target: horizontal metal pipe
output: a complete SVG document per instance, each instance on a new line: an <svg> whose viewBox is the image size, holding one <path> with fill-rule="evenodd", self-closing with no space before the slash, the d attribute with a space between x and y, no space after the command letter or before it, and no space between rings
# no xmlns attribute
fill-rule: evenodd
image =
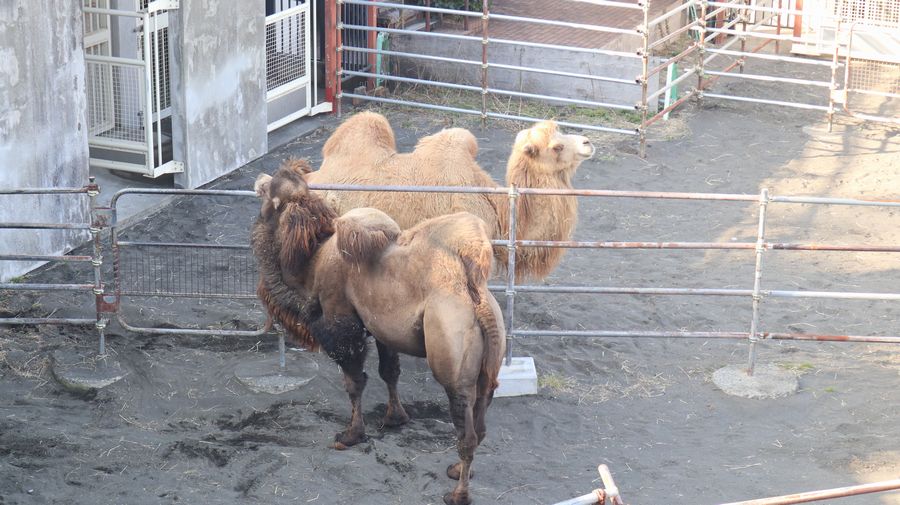
<svg viewBox="0 0 900 505"><path fill-rule="evenodd" d="M375 6L386 9L393 8L405 10L444 14L473 17L482 17L482 11L470 11L431 7L422 6L410 4L404 4L367 0L342 0L342 3L349 4Z"/></svg>
<svg viewBox="0 0 900 505"><path fill-rule="evenodd" d="M649 21L648 26L652 28L653 27L670 18L686 10L695 5L695 2L686 2L680 6L673 9Z"/></svg>
<svg viewBox="0 0 900 505"><path fill-rule="evenodd" d="M75 325L94 325L97 321L93 319L63 318L0 318L0 326L5 325L37 325L41 324L62 325L66 325L70 324Z"/></svg>
<svg viewBox="0 0 900 505"><path fill-rule="evenodd" d="M342 97L356 98L361 100L365 100L382 103L387 103L457 113L481 116L481 110L466 109L428 104L364 95L349 93L343 93ZM561 126L597 131L616 133L628 135L635 135L638 133L634 130L628 130L592 125L583 124L557 120L556 123ZM527 122L537 122L542 121L545 119L536 118L492 112L488 112L484 115L489 118L504 119ZM490 191L496 193L508 194L508 189L505 188L501 191ZM342 187L332 189L346 189ZM309 186L313 189L319 189L312 186ZM476 192L486 192L484 191L473 191Z"/></svg>
<svg viewBox="0 0 900 505"><path fill-rule="evenodd" d="M779 298L808 298L831 299L881 300L890 300L895 301L900 300L900 293L880 293L858 292L842 292L820 291L776 290L762 290L763 295Z"/></svg>
<svg viewBox="0 0 900 505"><path fill-rule="evenodd" d="M769 198L771 202L782 203L811 204L843 205L856 206L872 206L895 207L900 207L900 200L877 200L857 199L816 197L796 196L773 196Z"/></svg>
<svg viewBox="0 0 900 505"><path fill-rule="evenodd" d="M118 321L123 328L129 331L148 334L173 335L208 335L231 336L258 336L266 333L266 329L265 325L259 329L250 331L244 330L224 330L196 329L166 328L156 328L133 326L127 323L121 315L117 314Z"/></svg>
<svg viewBox="0 0 900 505"><path fill-rule="evenodd" d="M852 486L816 491L805 492L759 499L736 502L732 502L722 505L786 505L816 501L834 498L838 498L900 489L900 479L889 480Z"/></svg>
<svg viewBox="0 0 900 505"><path fill-rule="evenodd" d="M667 107L660 111L652 117L647 120L643 125L645 128L651 125L663 117L666 113L670 112L695 95L697 92L696 88L692 88L690 91Z"/></svg>
<svg viewBox="0 0 900 505"><path fill-rule="evenodd" d="M431 32L421 31L415 31L393 28L379 27L364 25L357 25L340 23L337 28L340 30L355 30L368 32L371 31L389 33L401 35L438 38L454 40L459 40L476 41L481 44L482 38L473 36L452 34L432 31ZM344 50L341 46L340 50Z"/></svg>
<svg viewBox="0 0 900 505"><path fill-rule="evenodd" d="M86 194L90 190L86 187L80 188L0 188L0 195L22 195L45 194Z"/></svg>
<svg viewBox="0 0 900 505"><path fill-rule="evenodd" d="M559 97L554 96L529 93L492 88L488 88L487 91L492 94L511 96L561 102L587 106L632 111L636 109L633 105L625 105L592 101Z"/></svg>
<svg viewBox="0 0 900 505"><path fill-rule="evenodd" d="M88 229L92 226L86 223L24 223L4 222L0 222L0 229L69 229L73 230Z"/></svg>
<svg viewBox="0 0 900 505"><path fill-rule="evenodd" d="M805 40L799 37L794 37L790 35L783 35L766 33L762 32L748 31L720 28L706 28L706 32L711 32L715 34L723 34L739 36L743 36L773 40L787 41L801 43Z"/></svg>
<svg viewBox="0 0 900 505"><path fill-rule="evenodd" d="M619 241L551 241L517 240L515 245L527 247L550 247L580 249L590 248L601 249L701 249L752 250L756 248L756 243L740 242L661 242ZM848 244L835 245L831 244L803 243L763 243L762 247L766 250L853 252L886 252L893 253L900 252L900 246L882 245ZM501 246L507 245L509 241L497 240L493 241L494 245Z"/></svg>
<svg viewBox="0 0 900 505"><path fill-rule="evenodd" d="M667 59L655 67L649 70L647 76L648 78L657 74L671 65L671 64L676 63L691 54L700 47L695 41L689 45L686 49L677 55Z"/></svg>
<svg viewBox="0 0 900 505"><path fill-rule="evenodd" d="M433 86L445 88L469 91L481 93L483 89L478 86L450 83L398 76L386 74L381 74L348 70L343 70L343 75L371 78L377 78L400 82Z"/></svg>
<svg viewBox="0 0 900 505"><path fill-rule="evenodd" d="M4 260L13 261L50 261L73 262L90 262L93 258L90 256L76 256L54 255L32 255L10 254L0 254L0 261Z"/></svg>
<svg viewBox="0 0 900 505"><path fill-rule="evenodd" d="M11 283L0 283L0 290L44 291L89 291L96 287L92 284L65 284Z"/></svg>
<svg viewBox="0 0 900 505"><path fill-rule="evenodd" d="M574 498L555 503L554 505L594 505L601 504L605 501L602 497L602 491L598 490L593 491L593 492Z"/></svg>
<svg viewBox="0 0 900 505"><path fill-rule="evenodd" d="M665 86L659 89L652 94L648 95L647 99L648 103L649 103L685 80L695 75L697 70L697 67L693 67L687 71L677 78L673 80Z"/></svg>
<svg viewBox="0 0 900 505"><path fill-rule="evenodd" d="M728 296L743 297L752 295L752 290L746 289L685 288L648 288L614 287L572 286L517 285L513 287L517 293L544 293L599 294L624 294L669 296L670 295L721 296ZM491 285L489 287L492 291L501 292L505 290L507 286Z"/></svg>
<svg viewBox="0 0 900 505"><path fill-rule="evenodd" d="M802 10L772 7L764 7L738 3L722 2L710 1L706 4L716 7L724 7L728 8L762 12L778 13L786 15L804 15ZM819 17L831 17L829 16L816 16Z"/></svg>
<svg viewBox="0 0 900 505"><path fill-rule="evenodd" d="M203 293L171 292L161 292L130 290L120 290L118 294L121 296L138 297L152 297L175 298L198 298L235 300L239 299L248 300L253 300L257 298L257 295L249 293L244 294L224 293Z"/></svg>
<svg viewBox="0 0 900 505"><path fill-rule="evenodd" d="M638 3L631 3L619 1L601 0L571 0L577 2L586 3L599 6L611 7L628 9L637 10L641 10L642 6Z"/></svg>
<svg viewBox="0 0 900 505"><path fill-rule="evenodd" d="M309 4L300 4L275 13L265 17L265 25L271 25L281 20L298 14L299 13L309 13Z"/></svg>
<svg viewBox="0 0 900 505"><path fill-rule="evenodd" d="M839 342L876 343L900 344L900 336L872 336L850 335L831 335L809 334L787 333L777 333L768 332L759 334L763 338L774 340L816 341Z"/></svg>
<svg viewBox="0 0 900 505"><path fill-rule="evenodd" d="M96 55L85 54L84 57L86 63L100 63L127 66L142 67L146 64L143 60L131 58L114 57L110 56Z"/></svg>
<svg viewBox="0 0 900 505"><path fill-rule="evenodd" d="M640 35L640 31L636 29L627 29L598 25L594 25L561 21L548 19L532 18L500 14L489 14L489 20L507 21L537 24L549 26L553 26L590 31L628 35Z"/></svg>
<svg viewBox="0 0 900 505"><path fill-rule="evenodd" d="M860 119L871 121L881 122L900 125L900 118L880 116L860 113L852 111L847 111L848 115Z"/></svg>
<svg viewBox="0 0 900 505"><path fill-rule="evenodd" d="M549 49L554 49L572 52L580 52L592 54L598 54L630 58L642 58L636 53L590 48L583 48L571 46L521 41L519 40L492 38L488 38L490 44L500 44Z"/></svg>
<svg viewBox="0 0 900 505"><path fill-rule="evenodd" d="M343 92L340 96L344 97L376 102L422 108L432 110L436 110L464 114L477 115L481 115L480 110L468 109L415 102L387 98Z"/></svg>
<svg viewBox="0 0 900 505"><path fill-rule="evenodd" d="M364 47L348 46L343 46L343 51L348 52L358 52L370 54L377 54L381 55L421 59L451 63L461 64L480 65L483 63L479 60L469 60L416 53L412 53L386 50L374 49Z"/></svg>
<svg viewBox="0 0 900 505"><path fill-rule="evenodd" d="M724 99L729 100L774 105L778 105L795 108L812 110L829 111L829 107L810 104L761 99L727 95L715 94L704 92L703 97Z"/></svg>
<svg viewBox="0 0 900 505"><path fill-rule="evenodd" d="M760 59L772 61L776 61L800 64L824 66L828 67L832 67L832 62L827 60L806 59L802 58L752 52L746 52L715 48L706 48L706 52L727 55ZM839 63L840 67L844 63Z"/></svg>
<svg viewBox="0 0 900 505"><path fill-rule="evenodd" d="M83 12L87 14L100 14L104 15L128 17L138 18L142 18L143 14L140 12L124 10L110 9L91 7L83 7Z"/></svg>
<svg viewBox="0 0 900 505"><path fill-rule="evenodd" d="M147 241L120 241L116 243L121 247L154 247L181 248L191 248L200 249L204 248L219 249L226 249L249 250L251 245L231 244L194 243L151 242Z"/></svg>
<svg viewBox="0 0 900 505"><path fill-rule="evenodd" d="M885 98L900 98L900 93L894 93L863 89L849 88L845 90L849 93L854 93L863 95L874 96Z"/></svg>
<svg viewBox="0 0 900 505"><path fill-rule="evenodd" d="M256 192L247 190L221 190L187 189L142 188L126 188L116 192L111 199L110 207L115 208L119 198L125 195L132 194L165 195L178 195L185 196L189 195L222 196L256 197Z"/></svg>
<svg viewBox="0 0 900 505"><path fill-rule="evenodd" d="M707 70L705 74L717 76L724 76L732 78L754 80L770 82L779 82L783 83L805 85L830 88L831 84L830 81L819 81L799 79L752 74L728 72L711 71Z"/></svg>
<svg viewBox="0 0 900 505"><path fill-rule="evenodd" d="M651 51L663 44L689 30L696 26L699 26L699 20L696 20L673 31L662 38L658 39L648 46L648 51ZM685 5L690 5L686 3Z"/></svg>
<svg viewBox="0 0 900 505"><path fill-rule="evenodd" d="M745 332L700 332L678 331L627 331L611 330L607 331L591 330L519 330L513 329L509 334L514 337L550 336L567 337L587 337L591 338L598 337L623 338L712 338L735 339L747 339L749 334Z"/></svg>

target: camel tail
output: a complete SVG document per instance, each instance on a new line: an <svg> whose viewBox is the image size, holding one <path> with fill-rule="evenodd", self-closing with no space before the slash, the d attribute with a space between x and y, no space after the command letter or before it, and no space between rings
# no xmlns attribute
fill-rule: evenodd
<svg viewBox="0 0 900 505"><path fill-rule="evenodd" d="M502 322L498 321L490 303L492 296L487 289L487 281L492 268L492 248L490 242L485 234L485 239L482 243L477 245L470 243L468 247L458 251L466 272L467 289L474 305L476 319L481 329L484 342L484 349L481 372L486 380L488 391L494 391L498 386L497 379L502 361L503 347L503 336L500 329Z"/></svg>

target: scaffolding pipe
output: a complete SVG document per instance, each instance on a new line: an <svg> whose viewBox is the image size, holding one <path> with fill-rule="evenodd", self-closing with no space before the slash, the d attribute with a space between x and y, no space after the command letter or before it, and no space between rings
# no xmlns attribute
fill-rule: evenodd
<svg viewBox="0 0 900 505"><path fill-rule="evenodd" d="M831 87L831 81L819 81L780 77L752 74L736 74L732 72L706 71L707 74L715 76L723 76L742 79L772 82L778 82L792 84L804 85L829 88Z"/></svg>
<svg viewBox="0 0 900 505"><path fill-rule="evenodd" d="M752 376L754 371L757 351L756 346L759 339L758 333L759 317L759 308L762 300L761 287L761 282L765 237L766 216L767 206L769 202L768 189L763 189L760 194L759 201L759 208L758 229L756 247L756 254L752 300L752 315L749 334L749 353L747 374Z"/></svg>
<svg viewBox="0 0 900 505"><path fill-rule="evenodd" d="M667 12L650 21L648 26L651 28L672 17L694 6L696 4L692 1L689 1L682 4L682 5L670 10Z"/></svg>
<svg viewBox="0 0 900 505"><path fill-rule="evenodd" d="M744 57L748 57L773 61L801 64L824 66L830 67L833 64L829 61L785 56L766 54L762 54L755 52L745 52L714 48L708 48L706 52L718 54Z"/></svg>
<svg viewBox="0 0 900 505"><path fill-rule="evenodd" d="M694 75L697 69L695 68L691 68L685 72L679 77L675 79L665 86L659 89L647 97L648 102L656 99L663 94L672 88L678 86L682 82ZM707 71L707 73L713 73Z"/></svg>
<svg viewBox="0 0 900 505"><path fill-rule="evenodd" d="M509 188L508 196L509 202L509 220L507 254L507 269L506 310L506 328L512 330L514 323L514 305L516 292L515 288L516 276L516 243L517 221L518 201L519 195L516 185L512 184ZM510 366L512 358L512 353L510 335L507 336L506 357L506 364Z"/></svg>
<svg viewBox="0 0 900 505"><path fill-rule="evenodd" d="M786 505L831 499L895 490L900 489L900 479L889 480L852 486L816 491L805 492L759 499L727 503L721 505Z"/></svg>
<svg viewBox="0 0 900 505"><path fill-rule="evenodd" d="M707 97L754 103L774 105L811 110L815 110L827 112L828 108L827 106L779 101L736 96L707 93L705 91L702 96Z"/></svg>

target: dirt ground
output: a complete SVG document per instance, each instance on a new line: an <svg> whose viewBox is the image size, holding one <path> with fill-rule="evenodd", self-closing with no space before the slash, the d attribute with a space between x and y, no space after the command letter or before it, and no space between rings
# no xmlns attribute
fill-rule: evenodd
<svg viewBox="0 0 900 505"><path fill-rule="evenodd" d="M61 388L49 375L52 352L75 348L89 356L97 341L92 329L45 327L0 327L0 504L317 503L413 504L438 503L452 484L443 471L455 458L455 441L444 394L421 359L402 359L401 394L413 421L399 431L378 429L387 393L369 359L370 383L363 400L370 440L342 453L327 446L350 416L338 369L323 356L289 351L291 360L314 359L320 373L304 388L279 395L253 394L233 377L236 365L276 354L275 338L148 336L125 331L114 324L108 331L110 353L129 373L122 381L98 391L77 395ZM471 494L476 503L554 503L598 488L597 464L609 465L628 504L712 504L900 477L900 354L896 345L763 342L759 360L797 373L801 391L780 399L750 400L725 395L711 381L712 371L747 360L747 343L729 340L535 337L515 340L514 354L534 357L542 386L536 396L496 399L488 414L488 437L477 452ZM652 130L647 159L636 157L633 139L595 134L598 153L580 167L574 182L578 188L758 194L763 187L775 194L900 199L900 136L896 130L840 120L832 134L825 131L823 114L711 100L685 108L668 125ZM516 328L533 329L748 331L751 313L749 299L656 296L522 295L517 298ZM577 240L754 241L758 206L740 203L582 198ZM547 283L573 285L752 288L753 252L606 251L571 251ZM898 292L900 257L884 253L784 252L766 253L763 288ZM767 232L771 241L792 242L900 244L900 212L877 208L771 204ZM128 239L245 244L258 207L254 199L192 198L179 200L125 233ZM763 300L762 331L879 335L900 334L900 307L894 302ZM137 300L127 300L124 312L132 325L254 328L262 316L255 301ZM502 123L480 124L426 112L387 110L402 150L411 149L417 138L451 125L469 126L480 140L480 164L500 181L516 127ZM249 189L257 172L272 172L288 154L319 160L321 147L335 121L213 184L216 188ZM63 294L27 294L0 298L3 316L22 314L89 317L92 300ZM34 282L70 279L84 273L65 265L32 273ZM846 504L900 505L900 493L841 499ZM197 277L229 278L212 266L197 269ZM767 95L764 86L742 86L741 92Z"/></svg>

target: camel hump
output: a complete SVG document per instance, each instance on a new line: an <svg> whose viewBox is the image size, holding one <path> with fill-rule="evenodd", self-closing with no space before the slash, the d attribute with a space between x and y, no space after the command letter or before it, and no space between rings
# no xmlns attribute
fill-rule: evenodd
<svg viewBox="0 0 900 505"><path fill-rule="evenodd" d="M349 211L335 220L336 245L339 251L349 260L356 263L368 262L378 257L387 246L395 241L401 232L399 225L385 213L377 209L371 208L358 208Z"/></svg>
<svg viewBox="0 0 900 505"><path fill-rule="evenodd" d="M388 121L383 115L369 111L363 111L352 116L346 120L336 129L323 146L322 152L324 157L336 155L359 156L360 152L373 149L381 150L396 151L395 135Z"/></svg>
<svg viewBox="0 0 900 505"><path fill-rule="evenodd" d="M447 128L435 134L421 138L416 146L416 150L422 150L434 154L445 156L450 156L462 152L466 153L474 160L477 155L478 149L478 143L476 138L469 130L462 128Z"/></svg>

